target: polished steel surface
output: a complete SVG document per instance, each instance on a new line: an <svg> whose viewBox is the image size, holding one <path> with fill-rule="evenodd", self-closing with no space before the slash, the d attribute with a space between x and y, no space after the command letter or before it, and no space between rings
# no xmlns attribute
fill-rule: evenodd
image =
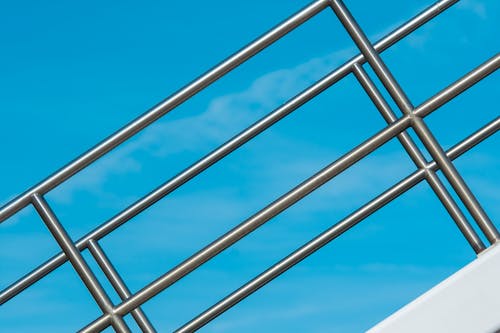
<svg viewBox="0 0 500 333"><path fill-rule="evenodd" d="M112 308L112 302L81 254L76 248L70 237L62 226L44 198L38 194L33 194L32 199L33 205L51 233L61 248L67 255L70 262L91 294L102 311L111 315L108 318L108 324L112 324L117 332L128 332L130 331L122 318L111 314Z"/></svg>
<svg viewBox="0 0 500 333"><path fill-rule="evenodd" d="M411 138L408 133L404 132L398 135L398 138L410 157L414 162L417 168L426 170L425 177L429 184L443 204L450 215L454 220L474 250L478 253L486 248L481 240L459 208L434 171L426 168L427 162L422 153ZM354 73L363 87L386 121L389 124L397 120L396 114L392 110L362 67L356 63L353 68Z"/></svg>
<svg viewBox="0 0 500 333"><path fill-rule="evenodd" d="M352 70L352 66L357 63L364 64L366 60L362 53L347 62L319 81L293 98L282 106L242 132L182 172L98 227L76 242L78 250L85 250L90 239L100 239L171 192L203 171L210 166L299 107L317 95L349 74ZM375 49L380 52L385 50L456 2L448 0L438 2L396 29L374 45ZM47 261L0 293L0 304L13 297L27 287L66 262L66 255L62 252ZM436 108L448 101L444 97L436 98L426 104L425 112L430 113L431 108ZM460 84L460 90L456 87L452 87L451 91L461 91L476 82L469 78L466 82L472 81L468 85ZM0 221L4 209L8 212L10 204L6 204L5 208L0 210ZM485 70L480 71L482 76L487 75ZM473 79L479 75L471 75ZM489 65L490 71L493 66ZM448 92L445 96L451 95Z"/></svg>
<svg viewBox="0 0 500 333"><path fill-rule="evenodd" d="M131 293L123 280L101 247L96 240L90 240L88 243L88 249L107 278L121 299L124 300L130 297ZM131 314L140 328L143 332L152 333L156 331L142 309L139 307L131 311Z"/></svg>
<svg viewBox="0 0 500 333"><path fill-rule="evenodd" d="M424 118L496 70L500 67L500 54L495 55L415 108L381 57L381 53L459 1L458 0L440 0L372 45L342 0L317 0L306 7L186 86L67 165L0 208L0 223L29 205L33 205L62 251L0 292L0 304L5 303L68 261L78 274L102 312L101 316L80 331L97 332L111 326L116 332L130 332L129 328L122 318L130 313L140 329L145 332L155 332L155 328L141 308L143 304L288 208L338 175L393 138L397 138L415 165L417 170L292 253L181 327L177 332L192 332L200 328L379 209L424 180L428 183L475 252L480 253L487 248L442 181L447 181L491 245L500 239L500 234L451 161L500 130L499 116L445 153L425 123ZM101 239L252 139L342 79L353 74L387 123L386 127L371 136L350 151L280 197L134 294L129 289L99 243ZM190 98L303 23L326 9L331 8L359 49L360 53L207 155L76 241L72 240L45 199L44 195ZM113 304L81 254L84 249L89 251L121 300L117 305ZM403 115L399 119L363 67L371 67ZM428 161L407 132L408 128L413 128L422 144L434 160ZM440 169L445 179L441 180L437 174Z"/></svg>

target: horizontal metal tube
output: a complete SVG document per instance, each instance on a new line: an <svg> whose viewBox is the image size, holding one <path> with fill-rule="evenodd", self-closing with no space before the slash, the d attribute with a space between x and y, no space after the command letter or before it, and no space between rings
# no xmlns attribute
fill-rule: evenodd
<svg viewBox="0 0 500 333"><path fill-rule="evenodd" d="M124 127L46 179L25 192L8 203L0 209L0 223L29 204L31 195L35 193L44 194L122 143L191 97L211 84L225 74L235 68L321 11L328 5L328 0L317 0L271 30L195 80Z"/></svg>
<svg viewBox="0 0 500 333"><path fill-rule="evenodd" d="M309 88L304 91L280 108L247 129L175 177L109 220L80 239L76 244L79 250L84 250L89 240L94 239L98 240L150 206L175 189L225 156L230 152L300 106L309 99L315 96L350 73L352 66L356 63L363 64L365 61L364 56L360 54L347 62ZM385 50L456 2L447 0L438 2L392 32L375 44L375 48L379 53ZM59 253L7 288L0 293L0 304L4 303L67 261L64 253Z"/></svg>
<svg viewBox="0 0 500 333"><path fill-rule="evenodd" d="M339 222L255 278L250 281L240 288L180 328L175 332L179 333L194 332L223 313L230 308L259 289L333 240L388 203L414 186L424 179L426 173L425 168L418 170ZM493 121L469 137L452 148L447 152L447 156L453 160L493 134L500 128L500 117ZM437 163L432 162L426 165L426 168L435 172L439 169Z"/></svg>

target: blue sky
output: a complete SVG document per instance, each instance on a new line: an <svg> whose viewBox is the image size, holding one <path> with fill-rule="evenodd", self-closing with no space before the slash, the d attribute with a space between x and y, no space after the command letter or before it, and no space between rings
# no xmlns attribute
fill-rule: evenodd
<svg viewBox="0 0 500 333"><path fill-rule="evenodd" d="M80 3L20 1L0 4L0 113L0 139L3 159L0 165L0 202L6 201L31 186L308 3L304 0L239 2L216 0L208 2L117 1ZM426 183L422 183L205 327L203 332L358 332L370 327L473 259L474 254ZM140 288L382 128L385 123L351 74L291 115L100 242L133 292ZM57 189L46 197L73 239L77 239L183 169L350 58L357 51L331 10L326 10L308 22ZM173 330L369 200L414 170L414 165L394 139L367 158L154 299L142 307L161 332ZM383 58L415 106L499 51L500 2L492 0L464 0L384 53ZM7 332L74 332L99 315L96 305L70 266L65 265L1 308L0 321ZM0 225L0 287L4 287L58 251L57 246L31 207ZM427 118L428 125L446 149L498 115L499 77L497 72ZM498 134L455 162L493 221L500 221ZM429 1L379 1L345 1L372 42L433 3ZM99 273L98 275L114 301L119 301ZM92 267L99 272L87 252L83 252Z"/></svg>

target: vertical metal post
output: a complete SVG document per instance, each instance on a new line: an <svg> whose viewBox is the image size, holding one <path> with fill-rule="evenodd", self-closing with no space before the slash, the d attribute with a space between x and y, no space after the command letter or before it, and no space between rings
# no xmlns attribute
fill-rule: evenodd
<svg viewBox="0 0 500 333"><path fill-rule="evenodd" d="M368 39L351 14L341 0L330 0L331 7L351 37L374 70L378 77L398 106L404 114L412 118L412 126L422 142L441 169L443 173L479 226L486 236L490 243L494 243L500 239L500 234L487 215L458 172L421 118L415 115L413 106L404 92L371 44Z"/></svg>
<svg viewBox="0 0 500 333"><path fill-rule="evenodd" d="M85 249L90 239L97 240L105 236L130 219L144 210L169 193L219 160L224 156L252 138L256 135L312 98L350 73L353 63L363 64L366 60L363 54L358 54L316 83L264 118L236 136L173 178L156 189L77 241L75 245L81 251ZM454 4L458 0L440 0L394 30L376 43L374 47L377 52L382 52ZM422 112L422 116L433 111L437 105L443 104L458 92L462 91L490 73L494 68L490 60L487 64L475 69L465 77L431 98L422 107L418 107L415 113ZM39 280L67 261L65 254L61 252L36 268L28 274L0 292L0 305L6 302L26 288ZM0 211L0 221L2 215Z"/></svg>
<svg viewBox="0 0 500 333"><path fill-rule="evenodd" d="M122 300L126 300L131 295L130 291L117 271L97 241L91 239L88 243L88 248L90 252ZM131 311L131 314L143 332L152 333L156 332L156 331L147 317L140 307L139 307Z"/></svg>
<svg viewBox="0 0 500 333"><path fill-rule="evenodd" d="M410 118L405 116L376 134L312 176L228 232L145 287L127 300L115 307L115 312L124 315L139 306L217 255L224 250L262 225L309 194L394 137L410 126ZM82 332L94 332L97 328L104 327L106 315L103 315L82 330Z"/></svg>
<svg viewBox="0 0 500 333"><path fill-rule="evenodd" d="M436 162L439 164L442 171L449 181L451 186L454 188L457 194L479 226L491 244L493 244L500 240L500 234L482 207L453 164L446 156L443 149L439 144L421 117L413 117L413 128Z"/></svg>
<svg viewBox="0 0 500 333"><path fill-rule="evenodd" d="M426 163L425 168L421 168L390 188L325 231L280 261L203 312L175 331L175 333L183 333L194 332L216 318L223 313L303 260L360 222L364 219L414 186L424 179L426 170L438 171L439 167L436 162ZM447 152L447 156L451 159L455 159L463 153L493 134L500 128L500 118L497 118L458 144L453 147Z"/></svg>
<svg viewBox="0 0 500 333"><path fill-rule="evenodd" d="M155 332L154 328L140 307L144 303L309 194L391 139L396 136L419 169L330 228L180 328L177 332L192 332L198 329L357 224L365 218L420 182L425 178L476 253L483 251L485 246L435 172L440 169L490 242L498 242L500 234L474 196L451 161L498 130L500 126L499 117L445 153L424 121L424 117L500 67L500 54L496 55L423 103L415 108L378 54L459 0L441 0L401 26L375 44L371 44L364 33L341 0L317 0L274 28L103 141L49 177L0 208L0 223L27 205L32 204L62 249L60 253L0 293L0 305L69 260L104 314L85 327L81 332L96 332L111 326L119 333L131 332L123 318L130 312L143 332ZM191 179L352 72L386 121L388 126L253 215L137 292L133 295L97 241ZM57 186L230 71L329 6L331 7L361 52L338 68L191 166L77 241L72 240L44 198L44 194ZM80 252L88 249L122 300L120 304L114 305ZM361 65L369 63L380 80L404 115L399 120ZM405 130L412 127L434 160L430 164Z"/></svg>
<svg viewBox="0 0 500 333"><path fill-rule="evenodd" d="M410 157L418 168L424 170L425 178L435 193L457 225L464 236L476 253L480 253L485 249L485 245L467 220L450 194L440 180L434 171L427 168L427 161L406 131L398 135L398 139ZM397 121L397 117L385 100L366 72L359 63L353 66L353 72L363 88L388 124Z"/></svg>
<svg viewBox="0 0 500 333"><path fill-rule="evenodd" d="M110 299L85 261L81 254L76 248L66 231L60 223L50 207L43 197L35 193L32 197L32 203L49 230L61 248L65 253L69 259L75 270L80 277L100 308L110 319L110 324L114 327L117 332L124 333L131 332L122 318L112 313L113 305Z"/></svg>

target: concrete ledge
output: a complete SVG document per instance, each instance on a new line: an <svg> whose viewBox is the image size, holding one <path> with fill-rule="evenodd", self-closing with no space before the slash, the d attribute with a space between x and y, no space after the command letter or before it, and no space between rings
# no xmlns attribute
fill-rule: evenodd
<svg viewBox="0 0 500 333"><path fill-rule="evenodd" d="M475 260L430 290L384 320L368 331L368 333L438 333L442 332L465 333L489 333L500 332L500 244L498 243L484 252Z"/></svg>

